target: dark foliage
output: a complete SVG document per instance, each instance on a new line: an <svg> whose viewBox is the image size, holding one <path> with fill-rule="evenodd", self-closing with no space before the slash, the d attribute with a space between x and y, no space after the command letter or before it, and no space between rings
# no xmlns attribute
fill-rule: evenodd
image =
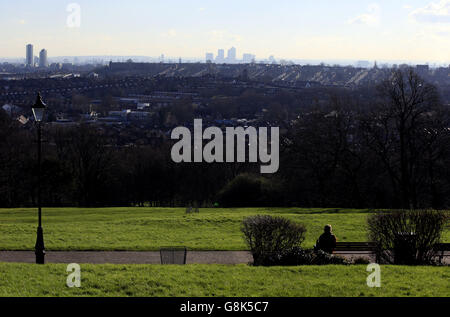
<svg viewBox="0 0 450 317"><path fill-rule="evenodd" d="M279 252L275 252L272 256L268 258L265 265L276 266L287 266L310 265L346 265L351 263L345 259L345 258L327 253L320 250L316 251L312 249L303 249L297 246L292 248L283 250Z"/></svg>
<svg viewBox="0 0 450 317"><path fill-rule="evenodd" d="M313 250L306 250L300 247L295 247L282 251L277 263L273 265L287 266L306 265L313 263L314 254Z"/></svg>
<svg viewBox="0 0 450 317"><path fill-rule="evenodd" d="M371 215L368 220L369 232L369 239L379 244L379 255L382 260L389 263L413 265L428 264L432 263L433 259L436 255L434 248L435 244L439 243L448 218L448 213L443 211L423 210L400 210L402 211L385 212L381 212Z"/></svg>
<svg viewBox="0 0 450 317"><path fill-rule="evenodd" d="M171 140L164 136L153 135L155 126L138 127L132 124L122 127L98 125L58 126L48 123L43 124L43 158L42 201L45 206L186 206L212 207L217 201L223 207L274 206L417 209L422 208L445 209L450 207L450 107L439 100L439 93L448 95L448 91L439 91L410 70L406 69L391 74L377 89L371 86L355 89L321 88L296 91L281 90L273 94L253 89L208 90L205 94L211 98L211 103L197 109L185 109L189 102L182 100L171 108L162 108L154 124L164 130L169 115L174 116L179 124L185 124L184 120L192 120L193 110L196 117L210 116L221 118L253 118L260 112L264 116L257 124L280 126L280 168L277 174L268 176L259 174L259 164L240 163L214 164L201 163L174 164L170 157ZM36 148L36 131L32 122L22 125L0 108L0 207L22 207L35 206L37 197ZM176 91L177 85L200 80L195 78L135 80L144 84L149 93L155 89ZM72 101L60 111L76 116L72 107L90 107L86 102L90 98L74 95ZM114 108L112 95L121 96L119 92L109 90L108 95L101 94L88 97L104 99L104 104ZM45 100L49 102L49 116L57 116L56 103L51 97ZM33 80L30 87L38 89L42 80ZM44 80L50 85L60 85L60 81ZM105 114L109 108L96 110Z"/></svg>
<svg viewBox="0 0 450 317"><path fill-rule="evenodd" d="M354 259L353 260L353 264L358 265L366 265L370 264L371 261L369 259L362 257L358 257Z"/></svg>
<svg viewBox="0 0 450 317"><path fill-rule="evenodd" d="M313 105L303 110L285 138L280 172L286 181L287 200L302 206L322 206L388 208L425 208L444 209L450 205L450 180L449 176L450 152L450 107L442 105L437 89L417 76L411 69L395 72L376 89L372 89L365 97L360 98L341 91L332 92L327 104Z"/></svg>
<svg viewBox="0 0 450 317"><path fill-rule="evenodd" d="M274 263L278 263L283 253L295 247L299 247L305 238L306 230L304 225L296 223L284 218L265 215L259 215L244 219L241 230L244 233L245 239L253 255L255 266L263 266L274 265Z"/></svg>
<svg viewBox="0 0 450 317"><path fill-rule="evenodd" d="M267 206L278 206L282 205L282 188L274 180L267 179L256 175L248 174L241 174L229 182L218 194L218 200L223 207L244 207Z"/></svg>
<svg viewBox="0 0 450 317"><path fill-rule="evenodd" d="M347 264L351 264L345 258L338 256L330 254L321 250L318 250L318 251L314 253L311 264L314 265L334 265Z"/></svg>

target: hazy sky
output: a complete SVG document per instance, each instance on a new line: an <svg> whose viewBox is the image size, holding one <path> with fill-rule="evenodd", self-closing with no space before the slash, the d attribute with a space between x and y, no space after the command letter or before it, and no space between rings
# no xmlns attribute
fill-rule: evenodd
<svg viewBox="0 0 450 317"><path fill-rule="evenodd" d="M259 58L266 58L270 55L292 59L352 59L375 60L414 60L450 62L450 0L381 0L377 1L355 0L188 0L88 0L71 1L56 0L0 0L0 57L21 57L25 55L25 44L32 43L35 47L35 54L44 47L48 50L49 56L78 55L127 55L201 57L208 51L216 54L218 48L237 47L239 58L244 53L254 53ZM68 28L66 6L71 3L79 3L81 10L81 24L79 28Z"/></svg>

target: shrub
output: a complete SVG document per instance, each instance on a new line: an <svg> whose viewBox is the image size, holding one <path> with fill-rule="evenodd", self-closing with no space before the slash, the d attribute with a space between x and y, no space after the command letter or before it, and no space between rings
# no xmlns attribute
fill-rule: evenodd
<svg viewBox="0 0 450 317"><path fill-rule="evenodd" d="M311 251L313 250L305 250L299 247L295 247L282 252L281 254L278 265L285 266L287 266L308 265L312 263L314 256L314 252Z"/></svg>
<svg viewBox="0 0 450 317"><path fill-rule="evenodd" d="M218 197L220 204L225 207L244 207L267 206L273 206L282 205L282 196L280 186L272 179L265 178L258 175L246 174L241 174L232 180L219 192Z"/></svg>
<svg viewBox="0 0 450 317"><path fill-rule="evenodd" d="M448 214L442 211L422 210L401 211L387 212L380 212L370 216L368 220L369 232L369 238L379 245L378 255L382 261L389 263L413 265L426 264L432 263L433 259L436 255L434 248L435 244L439 243L446 222L448 218Z"/></svg>
<svg viewBox="0 0 450 317"><path fill-rule="evenodd" d="M273 265L286 266L309 265L340 265L351 264L346 259L338 256L329 254L321 250L317 251L317 252L312 249L305 250L299 247L295 247L281 252L277 262Z"/></svg>
<svg viewBox="0 0 450 317"><path fill-rule="evenodd" d="M278 217L274 217L267 215L259 215L244 219L241 230L244 233L245 239L252 253L254 261L254 265L259 266L277 265L279 263L283 253L296 247L300 247L305 238L306 229L304 225L296 223L284 218Z"/></svg>
<svg viewBox="0 0 450 317"><path fill-rule="evenodd" d="M321 250L317 250L319 251L314 252L314 256L313 256L311 264L314 265L342 265L349 264L351 263L344 258L336 255L334 255L330 254Z"/></svg>
<svg viewBox="0 0 450 317"><path fill-rule="evenodd" d="M358 265L365 265L370 264L371 261L369 259L362 257L355 257L357 258L353 259L353 264Z"/></svg>

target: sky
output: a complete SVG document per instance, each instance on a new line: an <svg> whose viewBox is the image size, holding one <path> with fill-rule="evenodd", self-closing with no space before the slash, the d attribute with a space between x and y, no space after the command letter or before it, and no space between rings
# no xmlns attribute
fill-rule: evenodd
<svg viewBox="0 0 450 317"><path fill-rule="evenodd" d="M126 55L143 56L204 57L206 52L213 52L216 56L218 48L237 47L238 57L245 53L253 53L259 59L265 59L274 54L275 58L326 60L334 59L361 60L393 60L450 63L450 0L286 0L111 0L80 0L76 1L52 0L0 0L0 57L25 57L25 44L34 43L35 55L44 47L50 56ZM75 11L68 11L68 5L74 3L80 10L78 28Z"/></svg>

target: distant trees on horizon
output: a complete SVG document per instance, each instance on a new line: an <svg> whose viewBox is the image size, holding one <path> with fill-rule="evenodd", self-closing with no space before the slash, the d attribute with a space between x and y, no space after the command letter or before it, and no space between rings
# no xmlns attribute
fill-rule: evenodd
<svg viewBox="0 0 450 317"><path fill-rule="evenodd" d="M245 163L221 164L174 164L170 158L170 140L156 146L144 145L123 146L119 140L98 131L95 126L82 125L70 128L56 128L44 127L43 201L46 206L182 206L190 205L213 206L217 201L220 206L276 206L374 208L449 208L450 201L450 108L441 102L439 92L410 69L402 69L394 72L373 90L366 88L350 92L329 88L327 103L318 103L313 100L299 101L290 94L278 94L267 107L266 120L281 127L284 131L281 142L280 169L276 175L261 177L258 166ZM0 110L0 207L17 207L34 206L36 198L36 138L34 129L24 129ZM214 103L216 111L230 111L226 102L238 100L232 111L252 112L262 108L264 99L258 92L247 92L237 98L226 100L217 99ZM183 113L185 106L181 103L174 108ZM248 193L249 200L245 201L244 193ZM189 112L185 116L192 118L193 113ZM295 116L296 120L286 120Z"/></svg>

